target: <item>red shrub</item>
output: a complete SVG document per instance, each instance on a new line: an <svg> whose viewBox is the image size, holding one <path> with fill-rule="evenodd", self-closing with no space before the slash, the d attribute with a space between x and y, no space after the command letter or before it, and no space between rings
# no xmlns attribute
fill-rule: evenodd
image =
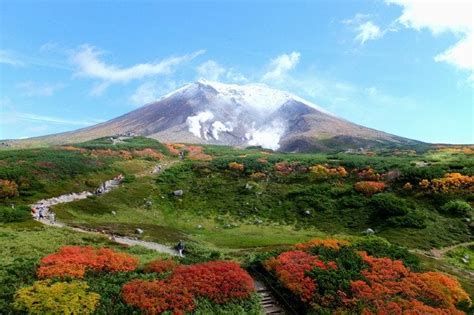
<svg viewBox="0 0 474 315"><path fill-rule="evenodd" d="M288 289L300 297L303 302L307 302L311 301L316 289L316 285L313 279L305 274L315 268L327 269L330 268L336 268L335 264L330 262L327 265L316 257L302 251L289 251L281 254L278 257L267 260L264 265L267 270L275 272L276 276L283 284Z"/></svg>
<svg viewBox="0 0 474 315"><path fill-rule="evenodd" d="M401 261L394 261L388 258L376 258L369 256L364 251L361 255L363 259L369 266L368 270L361 271L366 280L353 281L351 284L351 290L353 294L353 302L362 302L367 306L365 314L383 314L387 313L400 314L462 314L464 313L456 309L456 304L462 301L471 302L467 293L463 291L458 281L443 274L435 272L419 273L410 272ZM377 311L372 313L371 309Z"/></svg>
<svg viewBox="0 0 474 315"><path fill-rule="evenodd" d="M58 277L76 277L80 278L84 276L86 269L98 271L118 272L121 271L131 271L135 270L138 264L138 259L125 253L116 252L107 248L102 248L96 249L90 246L64 246L57 252L47 256L42 259L37 273L39 278Z"/></svg>
<svg viewBox="0 0 474 315"><path fill-rule="evenodd" d="M357 174L358 177L363 180L368 181L376 181L380 180L381 176L381 175L374 171L371 167L367 167L367 168L360 170Z"/></svg>
<svg viewBox="0 0 474 315"><path fill-rule="evenodd" d="M177 315L186 314L184 313L194 311L195 306L192 294L184 287L169 285L171 284L159 280L153 281L133 280L122 287L122 297L126 303L136 306L147 314L159 314L166 311L170 311Z"/></svg>
<svg viewBox="0 0 474 315"><path fill-rule="evenodd" d="M225 303L232 299L248 298L254 290L253 281L249 274L245 271L236 263L228 261L212 261L210 262L192 265L183 265L176 268L169 280L171 285L179 287L186 288L195 295L208 298L214 302L220 304Z"/></svg>
<svg viewBox="0 0 474 315"><path fill-rule="evenodd" d="M144 269L145 272L149 272L162 273L172 271L178 266L177 262L171 259L167 259L163 260L159 259L161 260L155 260L148 263Z"/></svg>
<svg viewBox="0 0 474 315"><path fill-rule="evenodd" d="M354 188L356 191L361 193L367 196L371 196L376 193L383 191L385 188L385 184L381 182L371 181L361 181L355 183Z"/></svg>
<svg viewBox="0 0 474 315"><path fill-rule="evenodd" d="M290 165L286 162L278 162L280 163L276 163L274 166L275 171L282 174L290 174L293 170L292 166Z"/></svg>

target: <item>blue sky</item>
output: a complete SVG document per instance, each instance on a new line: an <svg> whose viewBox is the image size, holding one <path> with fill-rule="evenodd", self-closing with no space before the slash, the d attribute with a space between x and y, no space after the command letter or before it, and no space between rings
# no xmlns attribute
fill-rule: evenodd
<svg viewBox="0 0 474 315"><path fill-rule="evenodd" d="M190 1L148 2L136 1L0 1L0 138L21 138L72 130L116 117L183 85L201 78L231 83L262 83L297 94L344 118L363 125L406 137L429 142L474 143L473 4L467 0L441 1L399 0L341 1Z"/></svg>

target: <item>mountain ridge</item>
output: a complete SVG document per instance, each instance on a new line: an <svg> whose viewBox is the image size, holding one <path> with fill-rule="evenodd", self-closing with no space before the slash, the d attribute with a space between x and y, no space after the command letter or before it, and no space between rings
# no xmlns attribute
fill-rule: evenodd
<svg viewBox="0 0 474 315"><path fill-rule="evenodd" d="M162 97L156 101L145 105L137 109L102 123L73 131L23 140L24 143L63 144L90 140L96 138L128 133L150 137L163 142L175 142L228 145L240 147L251 146L259 146L270 149L292 152L317 151L326 151L334 149L369 149L380 145L397 146L413 145L423 143L359 125L338 117L319 106L296 95L260 84L238 85L202 80L184 86Z"/></svg>

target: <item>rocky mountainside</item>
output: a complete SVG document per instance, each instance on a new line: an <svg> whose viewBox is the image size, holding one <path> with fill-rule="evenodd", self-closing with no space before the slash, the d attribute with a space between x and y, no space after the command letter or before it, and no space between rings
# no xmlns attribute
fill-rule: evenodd
<svg viewBox="0 0 474 315"><path fill-rule="evenodd" d="M141 135L157 139L163 142L175 142L217 144L237 146L261 146L265 148L292 152L313 151L323 151L335 149L365 149L381 145L400 146L416 144L418 142L358 125L337 117L318 106L297 96L259 84L236 85L201 80L185 86L163 97L159 100L109 121L79 130L25 140L46 143L68 143L88 140L100 137L127 134Z"/></svg>

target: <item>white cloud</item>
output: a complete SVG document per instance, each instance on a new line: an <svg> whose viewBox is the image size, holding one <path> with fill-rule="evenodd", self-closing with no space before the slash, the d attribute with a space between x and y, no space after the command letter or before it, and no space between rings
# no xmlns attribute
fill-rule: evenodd
<svg viewBox="0 0 474 315"><path fill-rule="evenodd" d="M30 96L51 96L57 91L63 88L65 85L61 83L54 83L56 84L49 83L39 84L32 81L28 81L17 84L17 88L21 89L25 95Z"/></svg>
<svg viewBox="0 0 474 315"><path fill-rule="evenodd" d="M374 40L379 38L383 36L383 33L377 25L370 21L366 21L368 22L363 23L356 27L356 29L358 33L355 39L361 43L362 44L369 40Z"/></svg>
<svg viewBox="0 0 474 315"><path fill-rule="evenodd" d="M400 5L403 9L402 14L396 21L407 27L419 30L427 28L434 34L439 34L448 31L456 33L463 33L472 32L473 26L473 2L469 0L386 0L386 3Z"/></svg>
<svg viewBox="0 0 474 315"><path fill-rule="evenodd" d="M288 72L292 69L299 63L300 53L295 51L288 54L283 54L270 61L269 71L264 74L261 81L270 81L274 80L279 81L285 78Z"/></svg>
<svg viewBox="0 0 474 315"><path fill-rule="evenodd" d="M126 83L132 80L145 78L150 76L171 74L178 65L189 61L204 53L204 49L186 55L170 57L164 59L158 62L144 63L138 64L128 67L122 67L104 62L100 57L103 55L103 52L90 45L83 45L72 55L71 60L76 66L76 76L98 79L104 81L93 89L93 94L99 94L105 90L110 84L117 83Z"/></svg>
<svg viewBox="0 0 474 315"><path fill-rule="evenodd" d="M139 86L137 88L134 92L130 97L130 101L135 105L140 106L159 100L161 98L167 93L174 90L178 87L178 83L172 80L170 81L162 82L158 83L157 81L149 81L145 82Z"/></svg>
<svg viewBox="0 0 474 315"><path fill-rule="evenodd" d="M200 79L201 78L206 79L214 81L219 81L220 77L226 72L226 70L216 62L213 60L208 60L197 67L197 73Z"/></svg>
<svg viewBox="0 0 474 315"><path fill-rule="evenodd" d="M474 71L474 60L473 42L474 40L472 33L467 36L448 49L444 52L434 57L435 62L446 62L460 69L469 70Z"/></svg>
<svg viewBox="0 0 474 315"><path fill-rule="evenodd" d="M156 82L150 81L151 82L146 82L140 85L131 96L130 100L133 104L141 106L142 105L150 103L159 98L157 84L156 86Z"/></svg>
<svg viewBox="0 0 474 315"><path fill-rule="evenodd" d="M102 120L96 120L98 119L90 120L66 119L52 116L36 115L38 114L19 112L15 112L7 114L12 118L20 120L29 121L35 123L44 123L61 124L65 125L84 126L92 125L104 121Z"/></svg>
<svg viewBox="0 0 474 315"><path fill-rule="evenodd" d="M240 82L248 82L248 79L242 74L236 71L232 68L228 69L213 60L209 60L199 65L196 69L198 78L199 79L205 79L213 81L219 81L223 80L229 82L235 83Z"/></svg>
<svg viewBox="0 0 474 315"><path fill-rule="evenodd" d="M10 51L4 50L0 50L0 64L7 64L13 66L24 66L25 64L17 55Z"/></svg>
<svg viewBox="0 0 474 315"><path fill-rule="evenodd" d="M465 70L474 71L473 44L474 19L473 15L474 3L472 0L436 0L432 1L414 0L386 0L386 3L398 5L402 7L402 15L396 20L401 24L408 28L412 28L418 31L423 29L427 29L436 35L446 32L452 33L459 38L458 42L443 52L434 57L435 62L446 62L460 69Z"/></svg>
<svg viewBox="0 0 474 315"><path fill-rule="evenodd" d="M375 40L380 38L384 36L387 31L392 31L392 29L390 28L386 30L381 30L381 28L372 21L368 20L373 16L369 14L363 14L357 13L354 17L350 19L344 20L341 22L352 27L353 31L357 33L355 40L362 44L369 40Z"/></svg>

